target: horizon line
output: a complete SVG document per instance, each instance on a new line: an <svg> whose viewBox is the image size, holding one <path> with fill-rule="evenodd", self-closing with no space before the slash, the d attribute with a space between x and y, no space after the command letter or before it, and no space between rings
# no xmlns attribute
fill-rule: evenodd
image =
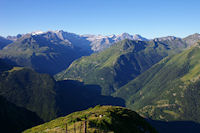
<svg viewBox="0 0 200 133"><path fill-rule="evenodd" d="M62 30L55 29L57 30L45 30L47 31L41 30L35 30L30 32L20 33L13 35L14 34L0 35L0 36L6 38L9 36L14 36L21 35L30 34L35 32L39 32L40 31L44 33L51 32L62 31L67 32L69 33L83 36L84 35L88 35L103 36L108 36L117 35L121 35L125 33L129 34L130 35L139 35L149 40L158 38L169 37L185 38L191 35L198 34L200 33L196 32L195 32L191 34L188 34L183 37L178 36L174 35L159 36L152 38L148 38L138 33L123 32L117 33L110 33L112 34L108 33L103 34L95 33L81 33L73 32L61 29Z"/></svg>

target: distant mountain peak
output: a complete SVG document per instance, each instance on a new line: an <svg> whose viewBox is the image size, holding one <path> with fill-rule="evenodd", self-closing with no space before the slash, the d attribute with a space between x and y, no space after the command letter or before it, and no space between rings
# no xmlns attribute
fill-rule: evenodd
<svg viewBox="0 0 200 133"><path fill-rule="evenodd" d="M23 36L23 34L18 34L15 36L7 36L6 39L13 41L15 41Z"/></svg>
<svg viewBox="0 0 200 133"><path fill-rule="evenodd" d="M110 35L84 35L80 36L83 37L87 39L89 42L90 40L90 45L92 50L96 52L101 51L109 47L113 44L115 43L126 39L133 40L147 41L149 40L145 38L140 35L136 34L132 35L128 33L124 32L124 33L117 35L114 34Z"/></svg>
<svg viewBox="0 0 200 133"><path fill-rule="evenodd" d="M113 38L117 36L114 34L108 36L109 38Z"/></svg>
<svg viewBox="0 0 200 133"><path fill-rule="evenodd" d="M38 30L40 31L37 31L31 32L31 35L36 35L43 34L45 32Z"/></svg>
<svg viewBox="0 0 200 133"><path fill-rule="evenodd" d="M124 32L124 33L117 35L117 38L120 38L131 39L134 37L128 33Z"/></svg>
<svg viewBox="0 0 200 133"><path fill-rule="evenodd" d="M199 38L200 40L200 34L199 33L195 33L186 37L187 38L195 38L193 39Z"/></svg>
<svg viewBox="0 0 200 133"><path fill-rule="evenodd" d="M198 41L200 40L200 34L199 33L195 33L195 34L190 35L182 39L185 40L190 46L194 44Z"/></svg>
<svg viewBox="0 0 200 133"><path fill-rule="evenodd" d="M200 36L200 34L199 33L195 33L192 35L196 35Z"/></svg>
<svg viewBox="0 0 200 133"><path fill-rule="evenodd" d="M61 30L56 30L53 32L58 33L63 33L65 31Z"/></svg>
<svg viewBox="0 0 200 133"><path fill-rule="evenodd" d="M149 40L145 38L138 34L134 34L136 35L133 35L134 40L147 41Z"/></svg>
<svg viewBox="0 0 200 133"><path fill-rule="evenodd" d="M157 41L166 41L167 40L172 41L178 39L182 39L174 36L167 36L165 37L155 38L152 40Z"/></svg>
<svg viewBox="0 0 200 133"><path fill-rule="evenodd" d="M120 35L122 36L131 36L129 33L125 32Z"/></svg>

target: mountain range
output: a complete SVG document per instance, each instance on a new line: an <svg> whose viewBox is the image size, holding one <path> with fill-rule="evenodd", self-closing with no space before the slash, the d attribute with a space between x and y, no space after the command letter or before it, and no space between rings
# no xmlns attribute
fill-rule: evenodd
<svg viewBox="0 0 200 133"><path fill-rule="evenodd" d="M59 127L57 122L66 119L73 122L68 123L71 127L80 124L83 116L87 116L90 111L95 114L97 108L104 114L110 116L101 121L92 117L93 121L91 132L105 129L111 132L116 132L116 125L122 128L128 132L135 130L144 132L144 128L137 128L144 125L139 125L132 129L129 124L121 122L132 114L143 121L139 116L157 121L146 120L154 124L160 121L190 121L200 123L200 116L199 89L200 83L200 40L200 34L197 33L184 38L170 36L151 39L147 39L139 35L132 35L125 33L118 35L103 36L101 35L79 35L59 30L61 31L50 31L44 32L40 31L23 34L19 34L16 36L0 37L0 101L2 108L0 110L0 117L5 121L0 125L4 125L5 133L10 124L16 132L20 132L26 129L44 122L50 122L26 131L29 132L38 130L43 131L43 129L51 131L60 130L64 131L64 122ZM113 107L96 107L85 111L67 115L73 112L83 110L97 105L110 105L127 107L137 112L138 114L124 108ZM72 120L69 116L74 116L80 113L81 119ZM113 123L114 119L119 122ZM151 131L155 131L150 126ZM8 131L13 132L13 130Z"/></svg>
<svg viewBox="0 0 200 133"><path fill-rule="evenodd" d="M89 84L99 84L102 88L102 94L109 95L116 91L119 88L127 83L132 79L136 77L167 56L171 55L176 54L187 48L191 46L191 44L186 42L187 38L185 39L178 38L169 36L170 37L158 38L148 41L136 41L127 39L114 44L109 48L99 53L95 53L89 56L83 57L75 61L64 71L56 75L55 77L57 80L68 79L79 80Z"/></svg>
<svg viewBox="0 0 200 133"><path fill-rule="evenodd" d="M101 51L109 47L113 44L119 41L121 41L125 39L134 40L146 41L149 40L137 34L133 35L131 35L127 33L123 33L119 35L101 36L103 35L82 35L82 37L85 37L89 42L90 40L90 45L92 50L95 52Z"/></svg>
<svg viewBox="0 0 200 133"><path fill-rule="evenodd" d="M200 106L199 99L200 99L199 95L200 91L199 89L200 81L200 69L199 71L200 65L200 42L195 44L195 45L179 54L165 58L148 70L122 87L113 95L116 96L121 97L126 100L127 107L129 107L139 112L149 118L160 120L190 120L200 122L200 116L199 112Z"/></svg>
<svg viewBox="0 0 200 133"><path fill-rule="evenodd" d="M176 120L189 120L199 122L199 106L200 108L198 93L199 95L199 73L200 75L199 49L198 34L194 34L183 39L174 37L157 38L149 41L138 41L124 40L116 43L102 52L93 54L87 57L83 57L75 61L64 71L54 76L58 80L64 80L69 79L82 81L87 84L98 84L102 89L102 95L110 95L120 97L126 101L126 106L134 110L135 110L143 116L157 120L165 120L169 121ZM192 46L192 42L196 42Z"/></svg>
<svg viewBox="0 0 200 133"><path fill-rule="evenodd" d="M65 32L61 30L56 31L50 31L44 32L40 31L23 34L19 34L16 36L9 36L6 38L0 37L0 58L6 60L10 64L17 66L28 67L32 68L38 72L43 73L47 73L53 75L64 70L75 60L83 56L89 56L90 54L103 51L110 47L116 43L121 41L125 39L139 41L143 41L149 43L153 41L157 43L164 43L164 45L170 45L170 48L173 48L177 49L181 47L184 48L188 46L192 45L193 42L199 38L198 34L195 34L182 39L172 36L160 38L156 38L152 40L149 40L141 36L136 34L132 35L125 33L118 35L105 36L99 35L78 35L73 33Z"/></svg>
<svg viewBox="0 0 200 133"><path fill-rule="evenodd" d="M77 35L72 33L65 32L61 30L59 31L52 31L44 32L40 31L24 34L20 34L16 36L9 36L6 38L0 37L0 58L5 59L10 64L18 66L23 66L32 68L37 71L43 73L47 73L53 75L67 68L71 63L73 61L83 56L89 55L93 52L100 51L108 47L113 43L121 40L125 38L136 39L145 39L140 36L132 36L126 33L114 37L104 36L89 36Z"/></svg>
<svg viewBox="0 0 200 133"><path fill-rule="evenodd" d="M30 33L24 34L19 34L15 36L7 36L6 38L2 37L0 37L0 40L8 42L6 44L13 42L22 37L29 34L30 35L39 35L46 34L50 32L55 34L58 38L62 40L70 43L74 45L74 46L78 46L82 48L90 49L95 52L101 51L107 48L113 44L114 43L125 39L136 40L144 41L148 41L149 40L145 38L140 35L137 34L131 35L127 33L123 33L118 35L110 35L106 36L100 35L80 35L63 31L64 30L57 30L55 31L49 31L45 32L41 31L35 31Z"/></svg>
<svg viewBox="0 0 200 133"><path fill-rule="evenodd" d="M12 43L12 41L3 37L0 36L0 49L4 49L2 48L8 45L8 44Z"/></svg>

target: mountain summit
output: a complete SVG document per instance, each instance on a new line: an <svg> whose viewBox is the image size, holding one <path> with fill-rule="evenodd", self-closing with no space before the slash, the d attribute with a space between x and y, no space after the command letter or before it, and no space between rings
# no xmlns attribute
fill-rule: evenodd
<svg viewBox="0 0 200 133"><path fill-rule="evenodd" d="M149 40L137 34L133 35L131 35L127 33L123 33L119 35L101 36L103 35L81 35L91 42L91 49L96 52L101 51L109 47L115 43L121 41L125 39L134 40L147 41Z"/></svg>
<svg viewBox="0 0 200 133"><path fill-rule="evenodd" d="M1 50L0 51L0 58L5 59L9 62L10 62L14 65L30 67L34 69L39 72L52 74L52 75L59 72L68 67L69 64L74 60L84 55L88 55L92 52L86 48L80 46L80 43L76 43L75 41L69 41L61 38L57 35L58 33L53 32L49 31L49 32L42 33L44 32L34 32L30 34L26 34L19 38L15 41L12 43L7 45Z"/></svg>

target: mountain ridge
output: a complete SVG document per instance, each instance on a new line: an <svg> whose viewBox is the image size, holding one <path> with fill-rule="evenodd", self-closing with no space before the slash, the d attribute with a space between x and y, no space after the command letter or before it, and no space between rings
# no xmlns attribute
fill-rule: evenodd
<svg viewBox="0 0 200 133"><path fill-rule="evenodd" d="M198 89L200 81L199 80L199 75L200 73L198 69L200 65L199 58L200 44L199 42L192 47L184 51L179 54L173 56L167 57L156 64L138 77L119 89L114 95L122 98L126 100L126 105L144 115L153 119L160 120L189 120L198 122L200 121L198 111L200 107L198 94L200 93Z"/></svg>
<svg viewBox="0 0 200 133"><path fill-rule="evenodd" d="M173 36L161 37L152 39L148 39L138 34L134 34L132 35L128 33L125 32L121 34L115 35L116 34L110 35L91 35L87 34L83 35L79 35L74 33L67 32L62 30L56 30L54 31L44 31L46 32L40 31L36 31L24 34L19 34L16 36L8 36L4 39L7 39L11 41L15 41L23 36L28 34L33 35L37 35L46 34L50 32L57 35L57 37L64 41L66 41L80 47L81 45L85 47L88 51L89 49L92 50L94 52L99 52L111 46L112 44L125 39L135 40L144 41L155 40L160 41L173 40L174 38L178 39L178 38L183 40L190 45L191 45L196 41L191 42L191 39L198 40L200 39L200 35L197 33L190 35L184 38L181 38Z"/></svg>
<svg viewBox="0 0 200 133"><path fill-rule="evenodd" d="M81 49L81 48L75 46L69 42L64 40L61 40L56 34L49 32L45 34L35 35L27 34L21 37L12 43L6 46L1 50L0 51L0 58L7 60L8 62L12 62L14 66L15 65L21 66L30 67L39 72L46 73L48 73L52 75L64 69L74 60L84 55L88 55L90 52L85 49Z"/></svg>
<svg viewBox="0 0 200 133"><path fill-rule="evenodd" d="M110 96L103 96L100 94L101 90L97 85L86 85L80 82L69 80L56 82L50 75L46 74L40 74L29 68L13 67L12 69L4 71L0 74L0 96L4 97L7 101L12 103L19 107L22 107L37 114L43 121L48 121L53 119L59 116L66 115L75 111L79 110L84 109L98 105L113 105L124 106L124 101L119 98L114 98Z"/></svg>
<svg viewBox="0 0 200 133"><path fill-rule="evenodd" d="M90 84L99 84L102 88L102 94L108 95L112 93L121 86L123 85L133 78L137 77L140 74L165 57L171 54L174 54L181 51L180 49L184 49L185 45L176 46L172 45L172 42L168 45L164 43L155 41L133 41L128 39L116 43L109 48L99 53L95 53L89 56L83 57L75 61L64 71L56 75L55 78L59 80L65 79L71 79L80 80Z"/></svg>

